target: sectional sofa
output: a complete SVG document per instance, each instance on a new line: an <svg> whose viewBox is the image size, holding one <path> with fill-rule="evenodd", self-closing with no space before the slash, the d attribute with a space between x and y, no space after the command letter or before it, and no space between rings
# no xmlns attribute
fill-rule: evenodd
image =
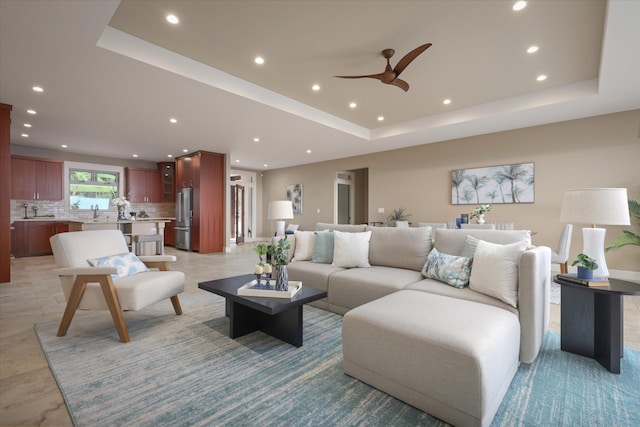
<svg viewBox="0 0 640 427"><path fill-rule="evenodd" d="M532 246L530 232L526 230L497 231L436 229L433 238L430 227L418 228L369 227L365 225L342 225L318 223L315 231L299 232L287 237L291 240L289 279L302 281L303 285L325 290L329 295L314 305L343 315L343 343L344 369L346 373L422 410L455 425L490 425L520 362L529 363L536 358L548 327L550 283L550 248Z"/></svg>

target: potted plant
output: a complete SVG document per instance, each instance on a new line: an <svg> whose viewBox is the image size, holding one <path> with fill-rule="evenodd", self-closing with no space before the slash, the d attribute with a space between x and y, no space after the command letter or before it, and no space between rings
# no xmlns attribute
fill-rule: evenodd
<svg viewBox="0 0 640 427"><path fill-rule="evenodd" d="M580 253L571 265L574 266L578 264L577 271L578 269L577 277L581 279L589 280L593 279L593 271L597 269L598 265L595 259L591 258L584 253Z"/></svg>
<svg viewBox="0 0 640 427"><path fill-rule="evenodd" d="M485 222L484 216L485 214L493 209L493 205L491 204L486 204L477 207L469 215L470 219L477 218L477 223L480 224L484 224Z"/></svg>
<svg viewBox="0 0 640 427"><path fill-rule="evenodd" d="M255 270L256 275L261 275L263 272L270 275L272 266L275 268L276 280L276 290L284 291L288 290L288 273L287 269L288 257L288 251L291 246L290 242L285 238L280 239L276 245L267 245L263 243L258 244L253 250L258 254L260 261ZM270 258L272 264L264 263L263 258L267 254Z"/></svg>
<svg viewBox="0 0 640 427"><path fill-rule="evenodd" d="M388 221L390 225L394 226L398 226L398 223L407 222L408 218L412 215L406 213L406 209L403 207L401 207L397 209L394 209L393 214L388 217Z"/></svg>

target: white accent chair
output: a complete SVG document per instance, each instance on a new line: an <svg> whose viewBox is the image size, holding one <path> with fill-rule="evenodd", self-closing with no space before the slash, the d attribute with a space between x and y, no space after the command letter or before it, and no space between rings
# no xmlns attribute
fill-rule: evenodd
<svg viewBox="0 0 640 427"><path fill-rule="evenodd" d="M123 267L109 266L92 267L87 260L130 253L129 248L123 235L119 230L97 230L93 231L70 232L57 234L51 237L50 241L57 268L53 271L59 275L67 304L57 335L64 337L77 310L109 310L121 341L125 343L129 341L129 337L123 314L124 310L138 310L167 298L171 300L176 315L183 314L177 295L185 290L185 274L177 271L169 271L168 263L176 260L175 256L169 255L142 256L137 257L151 270L113 279L111 274L123 274Z"/></svg>
<svg viewBox="0 0 640 427"><path fill-rule="evenodd" d="M461 229L482 229L495 230L495 225L493 224L461 224Z"/></svg>
<svg viewBox="0 0 640 427"><path fill-rule="evenodd" d="M563 228L561 232L557 249L552 249L551 259L551 263L556 263L560 265L560 270L562 274L568 273L568 261L571 243L572 233L573 224L566 224Z"/></svg>

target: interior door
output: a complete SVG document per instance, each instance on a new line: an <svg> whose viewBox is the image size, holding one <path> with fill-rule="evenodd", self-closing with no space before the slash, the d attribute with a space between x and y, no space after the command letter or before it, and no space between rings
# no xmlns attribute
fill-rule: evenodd
<svg viewBox="0 0 640 427"><path fill-rule="evenodd" d="M354 183L353 178L353 174L349 172L338 172L336 182L336 193L335 197L336 205L335 210L336 220L338 224L353 224L353 187Z"/></svg>
<svg viewBox="0 0 640 427"><path fill-rule="evenodd" d="M245 187L241 185L237 184L233 186L231 194L232 200L231 206L232 208L231 217L233 222L232 233L232 238L235 238L236 244L244 243L245 238L244 233L245 203Z"/></svg>

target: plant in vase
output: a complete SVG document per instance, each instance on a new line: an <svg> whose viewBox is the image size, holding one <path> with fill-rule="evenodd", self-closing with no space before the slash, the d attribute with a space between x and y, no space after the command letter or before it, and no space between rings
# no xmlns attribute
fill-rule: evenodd
<svg viewBox="0 0 640 427"><path fill-rule="evenodd" d="M287 269L288 257L288 251L291 246L290 242L285 238L281 238L276 245L269 245L269 252L271 255L271 261L275 269L276 277L276 290L281 291L288 291L288 273Z"/></svg>
<svg viewBox="0 0 640 427"><path fill-rule="evenodd" d="M259 263L255 267L254 272L256 276L257 284L260 285L261 281L262 274L265 273L265 265L263 261L263 257L269 253L269 246L263 243L261 243L254 247L254 252L258 253L259 259ZM266 285L269 286L269 281L267 281ZM270 273L271 267L268 263L269 267Z"/></svg>
<svg viewBox="0 0 640 427"><path fill-rule="evenodd" d="M393 213L388 217L388 223L392 226L398 226L398 223L406 222L411 215L411 214L406 213L406 208L402 207L401 207L397 209L394 209Z"/></svg>
<svg viewBox="0 0 640 427"><path fill-rule="evenodd" d="M125 213L130 207L130 202L125 198L127 197L116 197L111 200L111 203L116 206L118 213L118 220L125 220L126 218L126 213Z"/></svg>
<svg viewBox="0 0 640 427"><path fill-rule="evenodd" d="M491 204L486 204L476 207L469 215L469 219L477 218L476 222L479 224L484 224L485 222L484 216L485 214L493 209L493 205Z"/></svg>
<svg viewBox="0 0 640 427"><path fill-rule="evenodd" d="M598 265L595 259L591 258L584 253L580 253L571 265L574 266L578 264L577 271L578 269L577 277L583 279L588 280L593 279L593 271L597 269Z"/></svg>

